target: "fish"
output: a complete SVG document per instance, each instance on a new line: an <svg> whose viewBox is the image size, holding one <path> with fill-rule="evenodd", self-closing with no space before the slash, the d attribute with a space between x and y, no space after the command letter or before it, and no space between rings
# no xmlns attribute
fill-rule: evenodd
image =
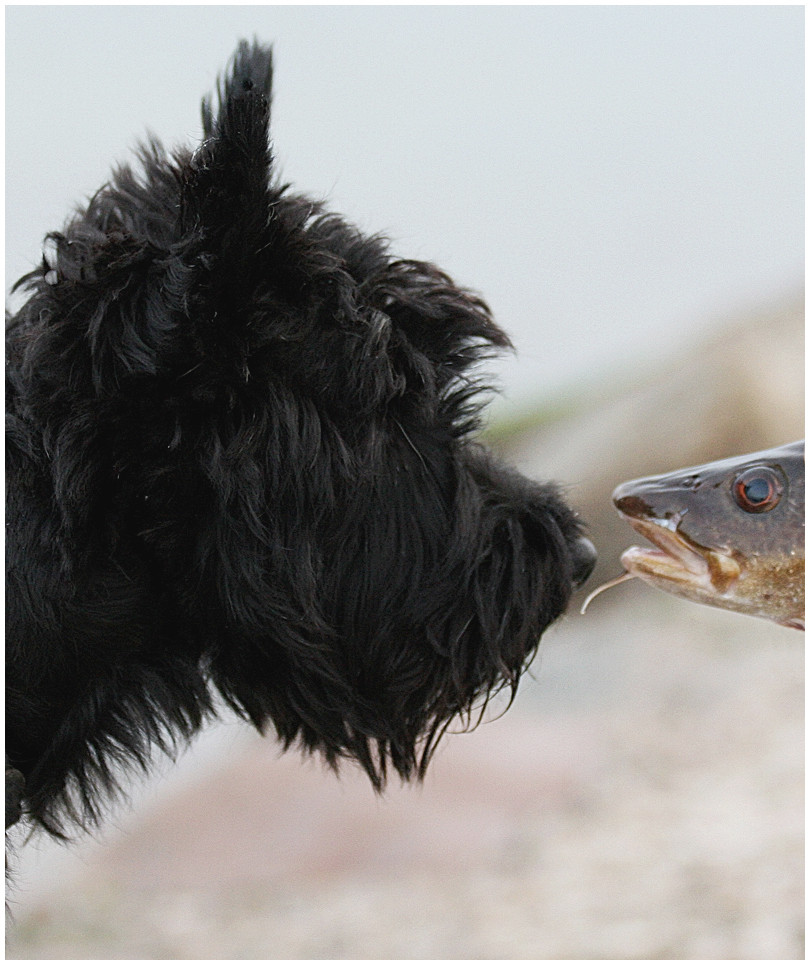
<svg viewBox="0 0 810 965"><path fill-rule="evenodd" d="M620 515L654 546L632 546L620 556L625 573L592 591L582 607L582 614L595 596L610 587L636 577L660 589L695 602L772 620L783 626L804 630L804 491L805 487L804 440L779 447L622 483L613 491L612 500Z"/></svg>

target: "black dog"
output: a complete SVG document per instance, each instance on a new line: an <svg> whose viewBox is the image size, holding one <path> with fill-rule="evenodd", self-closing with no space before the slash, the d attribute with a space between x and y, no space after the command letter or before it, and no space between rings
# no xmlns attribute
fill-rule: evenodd
<svg viewBox="0 0 810 965"><path fill-rule="evenodd" d="M370 238L274 181L268 141L271 52L242 43L216 100L203 102L204 141L196 151L168 155L154 142L141 150L142 173L121 168L63 231L49 236L54 253L21 282L31 295L9 325L7 756L14 818L20 802L33 821L58 836L69 822L93 823L122 763L146 765L152 745L170 750L210 715L214 690L262 731L271 724L283 745L321 752L333 767L346 757L359 762L379 789L391 767L404 779L421 776L447 724L504 685L514 689L541 636L593 568L594 550L554 486L535 484L500 464L473 440L484 388L471 372L476 362L509 344L482 301L430 264L392 259L381 239Z"/></svg>

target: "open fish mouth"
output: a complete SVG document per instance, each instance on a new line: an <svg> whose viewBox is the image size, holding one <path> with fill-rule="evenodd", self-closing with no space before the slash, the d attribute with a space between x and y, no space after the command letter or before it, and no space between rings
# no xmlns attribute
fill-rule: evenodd
<svg viewBox="0 0 810 965"><path fill-rule="evenodd" d="M664 523L623 515L633 528L652 543L653 547L632 546L622 554L621 561L627 573L652 583L675 583L690 587L696 595L714 596L727 592L740 576L741 568L737 560L729 553L700 546L687 538L677 528L677 517Z"/></svg>
<svg viewBox="0 0 810 965"><path fill-rule="evenodd" d="M583 615L593 599L605 590L636 577L652 585L698 602L716 604L718 597L730 590L741 575L741 566L732 555L694 543L677 530L677 525L681 517L659 522L640 518L621 513L633 528L652 543L650 547L632 546L622 554L621 559L625 572L595 589L585 600L580 611Z"/></svg>

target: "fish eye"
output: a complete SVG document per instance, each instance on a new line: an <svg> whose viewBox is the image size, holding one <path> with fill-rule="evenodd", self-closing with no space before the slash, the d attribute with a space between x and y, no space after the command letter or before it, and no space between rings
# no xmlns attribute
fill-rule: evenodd
<svg viewBox="0 0 810 965"><path fill-rule="evenodd" d="M735 501L740 508L749 513L764 513L774 508L780 500L783 490L782 480L775 470L766 466L750 467L735 478L732 489Z"/></svg>

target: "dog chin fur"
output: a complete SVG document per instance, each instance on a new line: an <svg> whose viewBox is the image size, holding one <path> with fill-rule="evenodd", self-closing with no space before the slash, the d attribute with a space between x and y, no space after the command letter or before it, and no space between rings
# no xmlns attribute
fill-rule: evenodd
<svg viewBox="0 0 810 965"><path fill-rule="evenodd" d="M274 732L284 746L320 752L331 766L355 759L379 789L392 769L404 779L421 776L444 729L504 686L514 690L545 628L564 612L573 588L589 574L594 557L579 520L553 485L531 482L496 460L474 439L487 389L476 374L479 362L510 344L483 301L429 263L394 259L383 240L370 237L277 182L269 146L271 55L267 48L242 43L215 98L203 103L204 140L196 150L168 153L154 141L141 148L138 166L121 168L61 232L49 236L49 256L17 285L29 294L8 328L7 767L24 778L23 804L31 821L55 834L97 820L122 764L146 766L153 746L170 751L211 716L215 693L262 731Z"/></svg>

